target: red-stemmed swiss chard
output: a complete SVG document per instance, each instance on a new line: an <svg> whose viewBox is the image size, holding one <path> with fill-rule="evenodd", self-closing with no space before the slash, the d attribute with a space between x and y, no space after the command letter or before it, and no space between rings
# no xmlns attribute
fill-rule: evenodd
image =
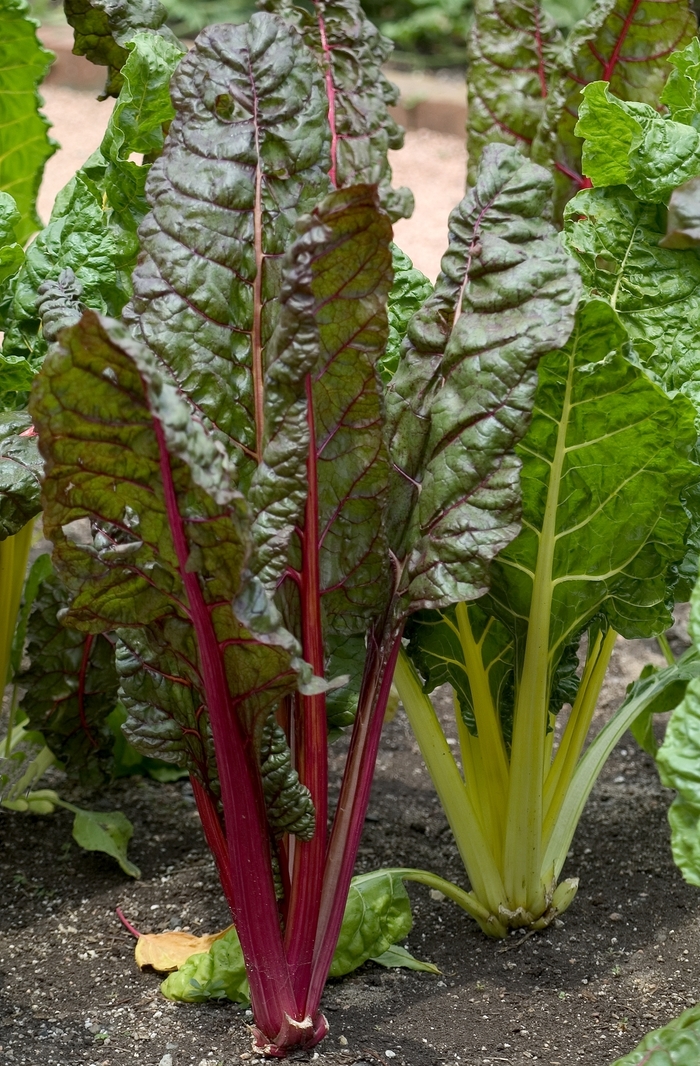
<svg viewBox="0 0 700 1066"><path fill-rule="evenodd" d="M261 11L245 26L218 26L204 32L172 81L176 113L161 157L152 166L147 189L151 210L140 230L142 251L125 324L89 312L60 332L35 389L32 409L45 462L44 516L58 571L74 594L67 622L86 633L114 632L127 735L140 750L188 764L202 821L236 924L249 980L257 1049L277 1057L318 1042L328 1029L319 1004L339 934L366 810L382 724L405 621L412 611L473 599L487 589L489 563L519 530L518 462L513 450L528 426L539 355L564 343L572 327L578 289L576 273L547 219L552 178L509 146L489 146L478 182L451 218L452 238L437 291L413 320L397 373L387 389L379 372L388 342L387 302L392 282L390 191L379 139L366 138L353 172L351 152L336 154L340 127L328 124L328 87L342 84L314 50L314 33L295 30L304 20ZM343 725L354 719L340 798L328 824L327 759L329 712L338 691L345 692ZM320 11L329 15L361 28L359 10L348 5ZM354 184L371 165L374 184Z"/></svg>

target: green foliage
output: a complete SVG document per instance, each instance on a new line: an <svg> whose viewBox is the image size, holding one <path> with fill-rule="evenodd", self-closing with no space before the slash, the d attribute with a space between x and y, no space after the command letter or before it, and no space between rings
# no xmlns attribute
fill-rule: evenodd
<svg viewBox="0 0 700 1066"><path fill-rule="evenodd" d="M36 34L36 22L29 17L30 6L23 0L0 0L0 192L10 193L20 214L13 222L17 238L21 245L41 224L36 212L36 200L46 161L57 147L48 135L49 123L39 110L41 100L37 89L46 74L54 56L39 44Z"/></svg>
<svg viewBox="0 0 700 1066"><path fill-rule="evenodd" d="M127 847L133 833L133 827L127 818L119 811L110 812L78 810L76 808L73 829L73 836L77 844L85 850L102 852L116 859L124 873L132 877L140 878L140 870L127 858Z"/></svg>
<svg viewBox="0 0 700 1066"><path fill-rule="evenodd" d="M94 64L107 67L107 80L103 98L120 94L125 76L123 70L136 34L147 31L153 36L159 36L171 45L177 47L174 35L164 24L167 18L167 11L158 0L64 0L64 10L67 21L74 30L75 40L74 50L76 54L85 56Z"/></svg>
<svg viewBox="0 0 700 1066"><path fill-rule="evenodd" d="M686 1066L695 1066L700 1055L700 1005L689 1009L665 1026L650 1033L641 1041L635 1050L617 1060L613 1066Z"/></svg>

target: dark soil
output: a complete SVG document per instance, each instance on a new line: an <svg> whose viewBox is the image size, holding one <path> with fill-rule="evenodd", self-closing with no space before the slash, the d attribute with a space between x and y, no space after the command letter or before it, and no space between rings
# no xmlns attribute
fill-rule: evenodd
<svg viewBox="0 0 700 1066"><path fill-rule="evenodd" d="M685 884L671 859L666 811L672 795L660 786L653 762L627 736L611 758L586 808L564 874L581 876L579 895L558 926L535 936L514 935L506 942L488 941L466 915L421 887L410 886L416 924L408 942L413 952L438 964L443 976L391 970L368 964L350 978L329 982L323 1002L332 1032L320 1051L304 1057L323 1065L392 1063L396 1066L527 1064L606 1066L634 1046L645 1032L664 1023L700 998L700 891ZM47 818L2 814L0 884L0 1061L15 1066L217 1066L253 1061L246 1025L251 1017L233 1005L176 1006L160 997L158 976L137 971L132 942L114 915L118 905L143 932L181 927L208 933L230 922L186 782L164 785L132 779L115 784L92 805L123 809L136 825L130 854L144 872L141 882L128 881L107 857L81 852L71 841L71 815L62 812ZM358 869L365 870L384 865L422 866L464 884L464 875L446 823L401 712L385 731ZM619 704L625 685L647 660L660 661L653 642L619 643L599 713L601 722ZM64 794L88 806L91 799L64 788Z"/></svg>

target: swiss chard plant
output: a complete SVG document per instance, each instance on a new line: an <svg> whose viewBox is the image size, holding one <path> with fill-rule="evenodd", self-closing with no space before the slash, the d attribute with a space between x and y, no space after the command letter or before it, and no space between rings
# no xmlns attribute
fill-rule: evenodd
<svg viewBox="0 0 700 1066"><path fill-rule="evenodd" d="M516 450L522 462L523 529L492 563L489 593L476 603L416 614L407 625L408 646L397 666L396 683L452 827L471 882L475 916L487 933L503 936L509 926L545 927L573 900L578 879L558 880L587 797L613 745L637 717L671 708L698 667L694 653L665 671L644 677L615 716L586 748L590 726L617 633L629 638L662 634L671 622L673 602L686 602L697 574L698 508L698 275L696 178L698 167L698 45L696 38L669 58L664 115L651 105L617 99L608 83L593 82L584 89L577 131L583 175L595 187L579 192L565 210L565 243L581 268L585 294L568 344L542 358L532 424ZM452 755L427 694L446 681L454 689L462 771ZM661 24L655 50L660 52L667 35Z"/></svg>
<svg viewBox="0 0 700 1066"><path fill-rule="evenodd" d="M386 108L396 97L379 69L388 47L352 1L304 11L273 3L245 24L204 30L170 82L175 115L146 181L149 212L138 230L140 253L127 306L108 307L96 283L90 296L76 269L43 282L36 344L55 338L34 388L31 410L45 463L43 502L57 573L73 596L63 621L91 638L106 633L115 641L125 732L139 751L188 766L205 832L233 915L248 978L257 1049L276 1057L319 1042L328 1027L318 1007L343 922L385 711L406 620L418 610L444 609L484 594L490 561L517 533L520 502L515 446L528 427L539 356L568 342L580 289L576 269L548 220L551 176L506 145L487 149L476 185L452 216L450 245L437 289L412 319L394 377L387 387L407 319L406 260L391 250L391 220L410 212L410 193L392 189L385 151L401 137ZM338 804L328 811L328 736L342 726L352 730ZM440 882L446 891L470 908L466 893Z"/></svg>

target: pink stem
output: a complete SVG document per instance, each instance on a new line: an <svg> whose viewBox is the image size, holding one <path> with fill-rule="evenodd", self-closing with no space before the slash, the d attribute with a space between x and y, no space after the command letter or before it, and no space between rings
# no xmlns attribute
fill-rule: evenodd
<svg viewBox="0 0 700 1066"><path fill-rule="evenodd" d="M296 730L297 769L301 782L309 788L316 813L314 837L309 841L296 840L293 872L285 935L288 961L298 1003L304 1004L311 971L316 927L322 891L327 839L328 767L325 695L305 696L298 694L295 703L297 711ZM322 677L325 670L319 563L319 534L317 456L312 383L310 374L306 381L309 440L307 471L308 490L302 539L302 559L300 595L303 656L318 677Z"/></svg>
<svg viewBox="0 0 700 1066"><path fill-rule="evenodd" d="M139 939L142 935L128 920L122 912L121 908L117 907L115 911L116 914L121 923L134 938Z"/></svg>
<svg viewBox="0 0 700 1066"><path fill-rule="evenodd" d="M395 667L401 645L401 632L395 637L388 656L376 645L370 648L339 799L327 856L312 972L306 1005L306 1012L313 1017L318 1009L339 935L370 796L375 764Z"/></svg>
<svg viewBox="0 0 700 1066"><path fill-rule="evenodd" d="M205 695L217 758L228 848L231 885L236 905L234 918L246 965L254 1014L258 1027L270 1043L276 1043L279 1035L286 1041L294 1039L290 1029L298 1014L282 940L272 874L267 825L257 760L233 707L215 633L196 573L188 570L189 551L182 517L180 513L163 429L158 419L154 418L154 427L160 454L160 470L168 519L198 645Z"/></svg>
<svg viewBox="0 0 700 1066"><path fill-rule="evenodd" d="M190 780L205 838L208 845L214 856L222 887L231 911L235 915L234 893L228 863L228 848L219 817L211 795L194 775L190 775Z"/></svg>

